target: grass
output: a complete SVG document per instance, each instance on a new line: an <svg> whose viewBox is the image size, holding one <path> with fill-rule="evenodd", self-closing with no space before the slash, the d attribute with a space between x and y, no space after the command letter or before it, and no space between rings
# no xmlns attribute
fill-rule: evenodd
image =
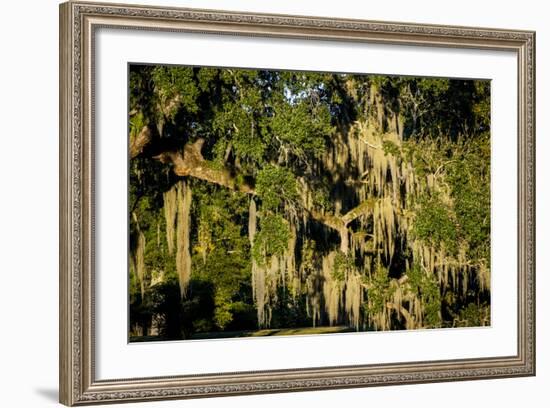
<svg viewBox="0 0 550 408"><path fill-rule="evenodd" d="M201 333L196 333L189 339L192 340L229 338L252 337L283 336L294 335L328 334L350 332L356 331L354 329L346 326L322 326L320 327L288 328L278 329L265 329L246 331L207 332ZM130 342L162 341L166 340L159 336L130 336Z"/></svg>

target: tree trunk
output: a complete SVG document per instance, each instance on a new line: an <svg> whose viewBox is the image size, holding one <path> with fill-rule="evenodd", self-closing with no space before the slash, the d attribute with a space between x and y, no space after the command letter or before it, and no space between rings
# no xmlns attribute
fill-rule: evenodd
<svg viewBox="0 0 550 408"><path fill-rule="evenodd" d="M349 251L349 232L347 226L344 226L338 230L340 237L340 251L347 255Z"/></svg>

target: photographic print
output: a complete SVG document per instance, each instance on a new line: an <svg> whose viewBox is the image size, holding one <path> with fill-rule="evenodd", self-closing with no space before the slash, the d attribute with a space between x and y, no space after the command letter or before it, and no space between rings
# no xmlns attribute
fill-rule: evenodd
<svg viewBox="0 0 550 408"><path fill-rule="evenodd" d="M490 326L491 322L490 233L491 203L490 80L481 80L278 70L129 64L128 208L129 342L205 339Z"/></svg>

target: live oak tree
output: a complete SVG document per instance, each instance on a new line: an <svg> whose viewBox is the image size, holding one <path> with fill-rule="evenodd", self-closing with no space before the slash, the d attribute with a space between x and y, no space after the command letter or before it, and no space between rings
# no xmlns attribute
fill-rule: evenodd
<svg viewBox="0 0 550 408"><path fill-rule="evenodd" d="M189 337L195 332L317 325L344 325L360 330L483 325L489 323L490 283L490 82L482 81L240 69L131 65L129 82L130 230L131 317L134 334L147 334L155 324L166 338Z"/></svg>

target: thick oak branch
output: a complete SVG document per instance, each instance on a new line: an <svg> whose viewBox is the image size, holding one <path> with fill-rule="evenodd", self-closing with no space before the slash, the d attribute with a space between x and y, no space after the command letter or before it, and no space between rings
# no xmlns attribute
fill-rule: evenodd
<svg viewBox="0 0 550 408"><path fill-rule="evenodd" d="M192 177L209 182L237 191L249 194L256 195L254 187L254 180L249 177L238 177L236 172L233 168L217 166L203 158L201 151L204 141L202 138L195 142L184 147L183 152L179 151L165 151L153 157L165 164L170 164L175 174L183 177L187 176ZM341 238L341 248L344 252L348 251L349 242L348 231L348 225L353 221L363 215L367 214L373 210L376 199L368 199L349 211L343 215L336 215L323 213L314 209L306 210L311 218L338 232Z"/></svg>
<svg viewBox="0 0 550 408"><path fill-rule="evenodd" d="M243 177L243 182L238 182L233 170L227 167L219 167L204 159L201 152L202 146L204 143L204 139L199 139L192 144L188 144L184 147L183 152L170 151L161 153L153 158L167 164L171 164L175 174L179 176L188 176L192 177L223 186L230 189L250 194L256 194L254 190L254 184Z"/></svg>
<svg viewBox="0 0 550 408"><path fill-rule="evenodd" d="M144 126L138 134L138 135L134 137L130 137L129 146L129 150L131 160L132 159L139 155L144 149L152 140L152 129L148 126Z"/></svg>

